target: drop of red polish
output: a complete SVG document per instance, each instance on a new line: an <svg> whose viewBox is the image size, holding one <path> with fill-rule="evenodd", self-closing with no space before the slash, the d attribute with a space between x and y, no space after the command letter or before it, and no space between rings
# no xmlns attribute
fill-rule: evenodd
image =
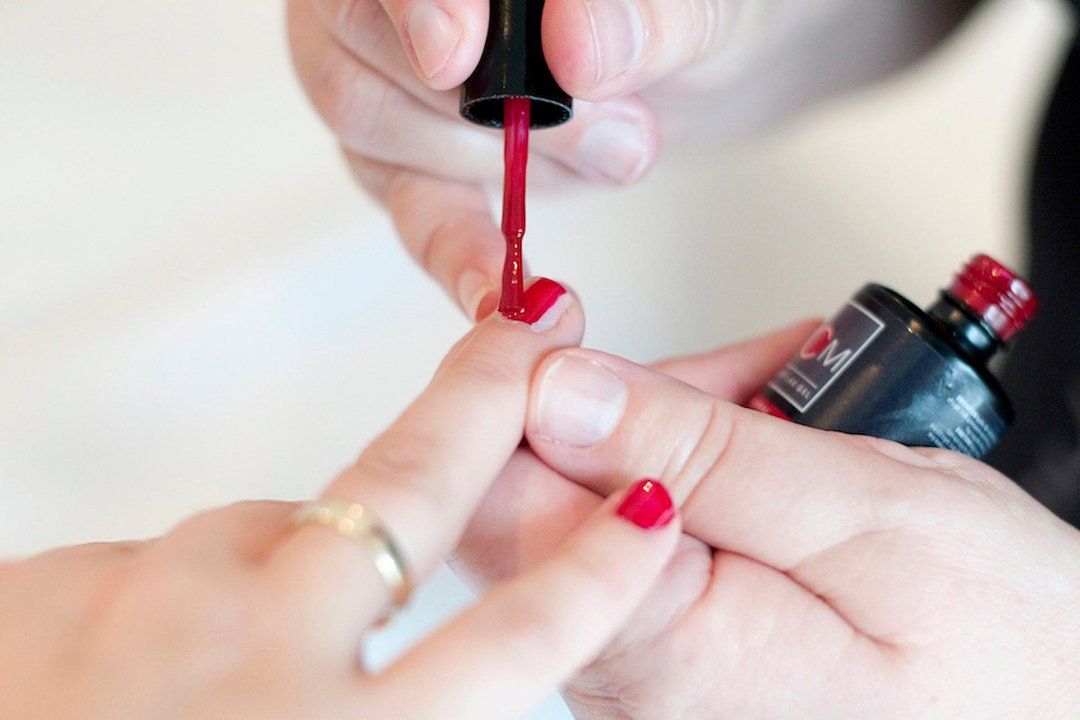
<svg viewBox="0 0 1080 720"><path fill-rule="evenodd" d="M525 198L531 102L528 98L511 97L504 100L504 179L502 221L502 230L506 243L506 253L502 277L502 291L498 310L507 318L518 319L524 315L523 289L522 242L525 231Z"/></svg>

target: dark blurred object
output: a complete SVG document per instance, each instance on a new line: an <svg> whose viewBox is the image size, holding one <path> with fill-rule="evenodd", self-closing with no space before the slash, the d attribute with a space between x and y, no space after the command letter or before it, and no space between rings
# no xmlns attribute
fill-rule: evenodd
<svg viewBox="0 0 1080 720"><path fill-rule="evenodd" d="M1070 50L1051 100L1032 169L1029 214L1031 239L1029 281L1042 302L1039 316L1025 329L1025 337L1009 358L1001 379L1016 409L1017 421L988 460L1066 521L1080 528L1080 40ZM1080 10L1080 1L1072 3Z"/></svg>

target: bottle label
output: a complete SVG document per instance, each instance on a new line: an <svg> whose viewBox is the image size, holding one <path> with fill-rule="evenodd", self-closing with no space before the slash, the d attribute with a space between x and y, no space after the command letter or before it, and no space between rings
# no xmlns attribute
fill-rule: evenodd
<svg viewBox="0 0 1080 720"><path fill-rule="evenodd" d="M832 320L819 327L803 346L797 356L767 385L800 412L805 412L822 397L885 328L885 322L857 301L851 300Z"/></svg>

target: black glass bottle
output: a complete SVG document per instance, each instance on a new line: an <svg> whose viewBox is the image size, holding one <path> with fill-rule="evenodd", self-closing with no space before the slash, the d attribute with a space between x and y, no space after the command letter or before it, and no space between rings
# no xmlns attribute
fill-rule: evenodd
<svg viewBox="0 0 1080 720"><path fill-rule="evenodd" d="M1012 406L986 364L1031 318L1038 303L1027 284L1007 268L986 255L976 256L962 269L930 308L924 311L893 290L875 283L864 286L833 319L819 327L798 353L749 403L750 407L806 425L849 433L878 436L913 446L940 446L981 459L998 440L1013 418Z"/></svg>

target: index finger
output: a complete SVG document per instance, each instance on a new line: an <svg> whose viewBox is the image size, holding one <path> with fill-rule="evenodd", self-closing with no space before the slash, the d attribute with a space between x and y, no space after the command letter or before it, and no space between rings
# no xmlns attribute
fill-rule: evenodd
<svg viewBox="0 0 1080 720"><path fill-rule="evenodd" d="M322 498L360 504L374 512L397 546L412 581L424 578L455 545L476 505L522 439L530 374L543 354L554 348L579 343L583 329L583 316L575 299L554 281L540 279L529 286L525 292L526 322L510 321L496 313L480 323L452 349L425 390L384 433L366 448L356 463L336 478L322 494ZM385 611L390 599L389 591L363 547L323 528L304 526L278 547L271 561L277 576L291 587L305 587L304 595L296 599L299 626L341 637L343 625L326 619L332 616L360 632ZM356 634L347 639L355 651Z"/></svg>

